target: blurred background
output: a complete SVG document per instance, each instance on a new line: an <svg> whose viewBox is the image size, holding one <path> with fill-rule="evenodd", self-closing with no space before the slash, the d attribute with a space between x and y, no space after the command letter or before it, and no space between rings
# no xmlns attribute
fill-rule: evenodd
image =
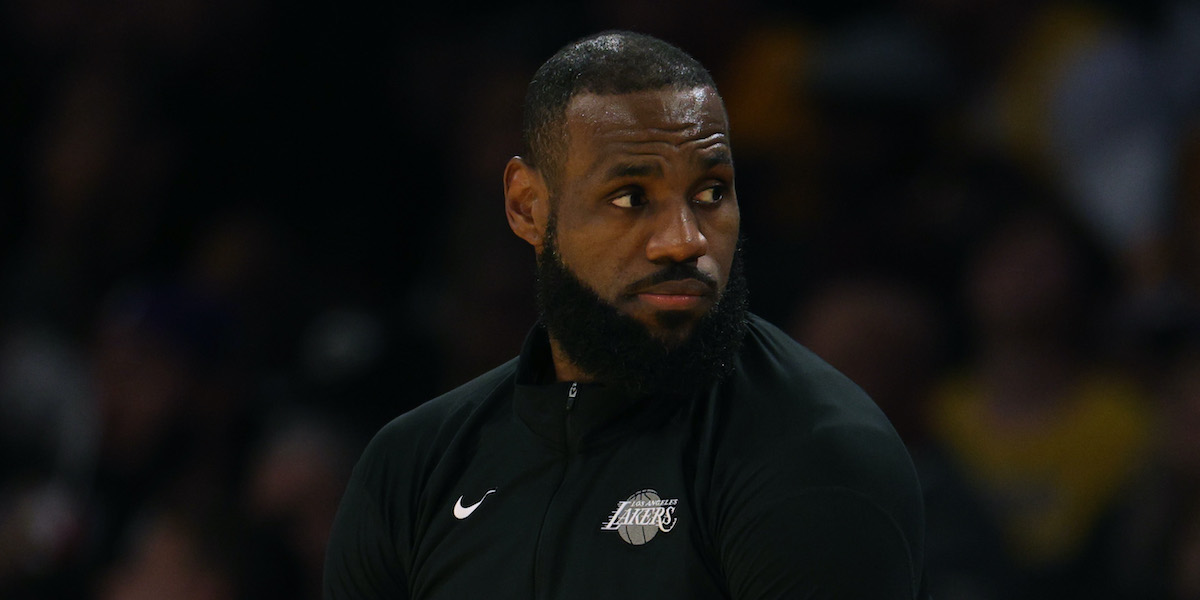
<svg viewBox="0 0 1200 600"><path fill-rule="evenodd" d="M817 2L588 0L567 8L546 0L480 7L447 2L418 10L395 3L300 5L269 0L137 1L15 0L0 7L0 153L0 598L178 599L317 598L325 538L349 470L369 437L392 417L512 357L534 319L531 250L508 231L500 199L502 165L516 152L523 89L536 67L562 44L601 29L629 28L661 36L692 53L713 70L731 116L753 310L782 327L859 382L890 416L915 457L927 499L929 581L938 598L1200 598L1200 7L1182 0Z"/></svg>

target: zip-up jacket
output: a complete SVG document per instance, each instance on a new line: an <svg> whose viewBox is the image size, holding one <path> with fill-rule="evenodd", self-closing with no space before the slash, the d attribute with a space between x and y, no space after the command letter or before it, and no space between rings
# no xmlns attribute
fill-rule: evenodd
<svg viewBox="0 0 1200 600"><path fill-rule="evenodd" d="M693 398L631 397L598 383L554 382L547 332L540 325L531 330L519 357L393 420L374 437L358 462L341 502L327 551L323 590L326 600L375 599L452 600L477 599L755 599L828 598L842 600L911 599L922 595L924 515L917 477L908 453L886 418L861 389L774 326L750 314L748 330L731 375Z"/></svg>

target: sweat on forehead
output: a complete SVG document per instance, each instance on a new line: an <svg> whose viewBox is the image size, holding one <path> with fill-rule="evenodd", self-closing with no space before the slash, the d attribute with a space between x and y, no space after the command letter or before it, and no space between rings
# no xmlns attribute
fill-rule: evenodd
<svg viewBox="0 0 1200 600"><path fill-rule="evenodd" d="M525 99L522 132L525 159L541 171L552 185L557 178L567 146L564 128L566 108L574 97L587 93L604 95L663 89L716 88L710 73L696 60L678 47L651 36L625 31L607 31L578 40L563 47L544 63L536 72L528 87Z"/></svg>

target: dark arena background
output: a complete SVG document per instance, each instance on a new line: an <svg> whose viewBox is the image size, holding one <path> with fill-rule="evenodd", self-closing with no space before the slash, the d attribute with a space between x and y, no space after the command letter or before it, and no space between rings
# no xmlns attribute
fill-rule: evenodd
<svg viewBox="0 0 1200 600"><path fill-rule="evenodd" d="M0 597L13 600L56 598L134 599L317 598L325 539L349 470L371 434L392 417L514 356L533 319L533 252L506 227L501 196L502 165L517 151L521 95L536 66L564 43L605 28L635 29L678 44L712 69L730 113L753 310L782 327L861 384L888 414L913 454L927 499L929 581L937 599L1082 598L1200 599L1200 55L1200 8L1185 0L811 2L713 0L538 2L508 4L292 3L269 0L179 0L99 3L82 0L15 0L0 7L0 425Z"/></svg>

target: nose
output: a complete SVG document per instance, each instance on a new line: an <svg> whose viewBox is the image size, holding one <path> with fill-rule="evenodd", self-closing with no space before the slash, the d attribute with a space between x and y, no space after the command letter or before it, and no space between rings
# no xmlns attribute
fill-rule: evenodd
<svg viewBox="0 0 1200 600"><path fill-rule="evenodd" d="M674 262L680 263L693 261L706 254L708 250L707 239L701 231L693 207L685 200L662 208L654 217L652 225L654 229L647 243L646 250L647 258L653 263Z"/></svg>

